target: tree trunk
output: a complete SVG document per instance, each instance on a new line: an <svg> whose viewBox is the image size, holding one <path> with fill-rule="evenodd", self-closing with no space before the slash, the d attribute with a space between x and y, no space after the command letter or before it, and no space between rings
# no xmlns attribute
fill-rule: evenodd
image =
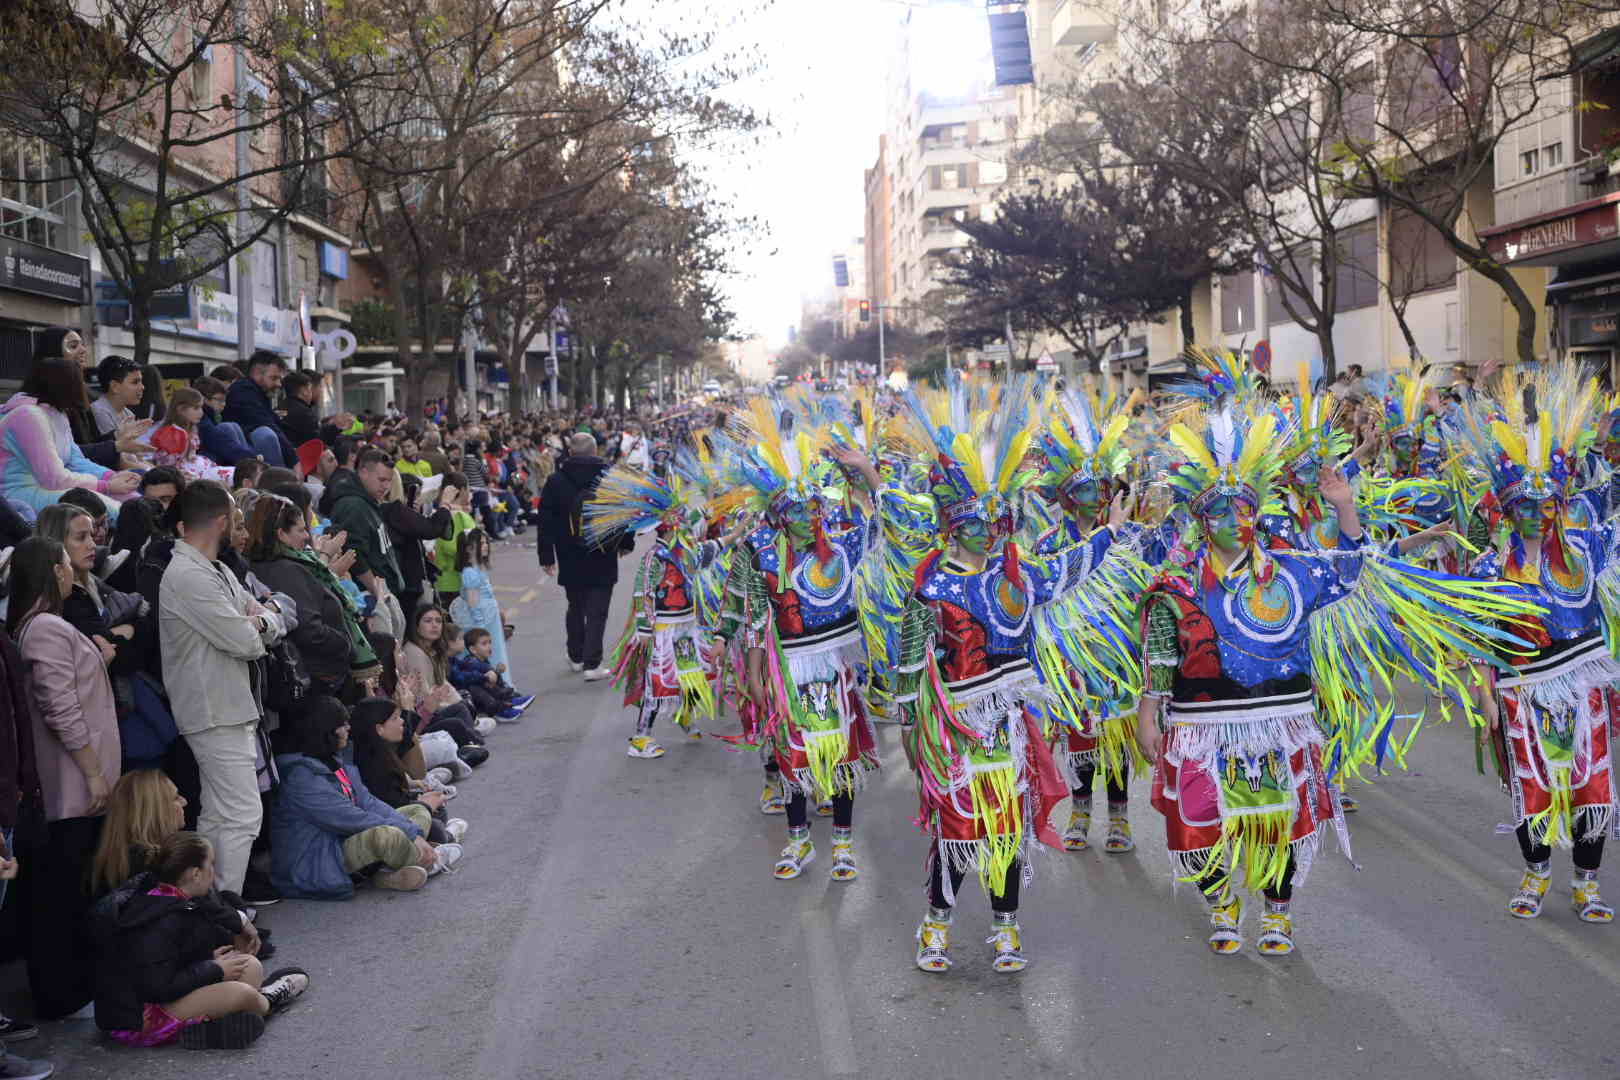
<svg viewBox="0 0 1620 1080"><path fill-rule="evenodd" d="M1193 346L1196 342L1196 334L1193 313L1194 281L1186 281L1183 286L1182 296L1179 304L1180 320L1180 328L1184 350Z"/></svg>
<svg viewBox="0 0 1620 1080"><path fill-rule="evenodd" d="M131 327L134 340L134 362L138 365L146 366L150 361L152 335L149 297L137 295L131 289L130 304L130 313Z"/></svg>
<svg viewBox="0 0 1620 1080"><path fill-rule="evenodd" d="M1500 288L1514 308L1518 321L1515 337L1515 353L1519 363L1527 364L1535 362L1536 329L1538 316L1534 306L1518 281L1506 267L1486 260L1478 260L1474 265L1477 270ZM1476 358L1476 366L1486 358Z"/></svg>

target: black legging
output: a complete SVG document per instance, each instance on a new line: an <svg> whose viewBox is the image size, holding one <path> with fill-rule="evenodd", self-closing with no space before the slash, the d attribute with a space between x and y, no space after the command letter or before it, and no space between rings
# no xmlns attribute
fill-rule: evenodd
<svg viewBox="0 0 1620 1080"><path fill-rule="evenodd" d="M1601 833L1595 840L1576 840L1573 845L1572 860L1575 867L1580 870L1595 871L1600 867L1605 837ZM1551 846L1546 844L1536 845L1531 842L1529 826L1528 822L1519 824L1515 832L1524 858L1528 864L1539 864L1548 862L1551 857Z"/></svg>
<svg viewBox="0 0 1620 1080"><path fill-rule="evenodd" d="M1291 852L1282 879L1277 886L1264 888L1263 893L1267 900L1278 902L1287 902L1291 900L1293 879L1295 871L1295 860ZM1211 896L1221 876L1220 871L1212 871L1196 882L1207 898Z"/></svg>
<svg viewBox="0 0 1620 1080"><path fill-rule="evenodd" d="M832 799L834 824L836 828L852 828L853 810L853 796L849 794L835 794ZM786 810L789 827L805 827L808 822L808 800L804 794L796 793L789 798Z"/></svg>
<svg viewBox="0 0 1620 1080"><path fill-rule="evenodd" d="M1018 908L1022 871L1021 860L1015 859L1008 868L1003 893L999 895L992 894L990 898L993 912L1005 914L1015 914ZM932 907L943 909L953 907L945 899L941 866L942 860L937 850L931 857L929 894ZM952 896L959 895L966 872L953 866L950 870Z"/></svg>
<svg viewBox="0 0 1620 1080"><path fill-rule="evenodd" d="M483 742L474 729L472 714L464 703L459 702L438 711L423 725L421 732L443 731L451 735L459 748L469 745L482 746Z"/></svg>
<svg viewBox="0 0 1620 1080"><path fill-rule="evenodd" d="M1071 792L1076 800L1090 800L1093 792L1093 785L1097 767L1095 763L1089 763L1079 767L1076 771L1076 785ZM1128 802L1128 792L1126 786L1129 777L1128 765L1122 764L1121 769L1112 775L1107 786L1107 797L1110 804L1122 804Z"/></svg>

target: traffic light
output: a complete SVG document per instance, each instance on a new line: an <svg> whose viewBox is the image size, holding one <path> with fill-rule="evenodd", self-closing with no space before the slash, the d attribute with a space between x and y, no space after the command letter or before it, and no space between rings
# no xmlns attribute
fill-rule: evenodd
<svg viewBox="0 0 1620 1080"><path fill-rule="evenodd" d="M859 316L862 323L870 322L871 316L871 305L870 301L866 299L859 300Z"/></svg>

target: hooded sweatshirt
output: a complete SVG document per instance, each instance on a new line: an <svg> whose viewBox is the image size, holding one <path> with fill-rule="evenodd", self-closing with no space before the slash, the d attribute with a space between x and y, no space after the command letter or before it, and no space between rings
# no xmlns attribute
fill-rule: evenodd
<svg viewBox="0 0 1620 1080"><path fill-rule="evenodd" d="M382 578L390 592L397 596L405 591L405 583L380 506L369 494L356 473L349 469L340 469L333 473L321 498L319 509L332 520L328 528L346 530L348 534L346 547L357 552L355 571L372 573Z"/></svg>
<svg viewBox="0 0 1620 1080"><path fill-rule="evenodd" d="M40 403L31 395L17 393L0 405L0 487L8 498L22 501L37 511L58 501L61 493L75 487L83 487L105 494L107 481L114 471L91 462L74 442L68 417L57 409Z"/></svg>

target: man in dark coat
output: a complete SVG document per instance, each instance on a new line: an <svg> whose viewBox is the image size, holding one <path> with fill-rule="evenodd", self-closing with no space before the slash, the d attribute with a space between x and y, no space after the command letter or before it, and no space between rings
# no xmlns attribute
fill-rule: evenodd
<svg viewBox="0 0 1620 1080"><path fill-rule="evenodd" d="M273 409L271 396L279 391L286 372L285 360L274 352L261 349L252 354L247 375L233 383L228 390L223 419L239 425L249 441L269 464L292 468L298 465L297 449L283 431L280 419Z"/></svg>
<svg viewBox="0 0 1620 1080"><path fill-rule="evenodd" d="M634 548L634 537L629 536L604 548L584 543L578 513L610 463L599 457L595 437L582 431L569 438L569 453L546 483L540 497L538 557L542 571L554 577L564 589L568 600L565 620L569 665L575 672L584 671L587 682L610 677L612 672L602 667L605 630L614 586L618 578L618 558Z"/></svg>

